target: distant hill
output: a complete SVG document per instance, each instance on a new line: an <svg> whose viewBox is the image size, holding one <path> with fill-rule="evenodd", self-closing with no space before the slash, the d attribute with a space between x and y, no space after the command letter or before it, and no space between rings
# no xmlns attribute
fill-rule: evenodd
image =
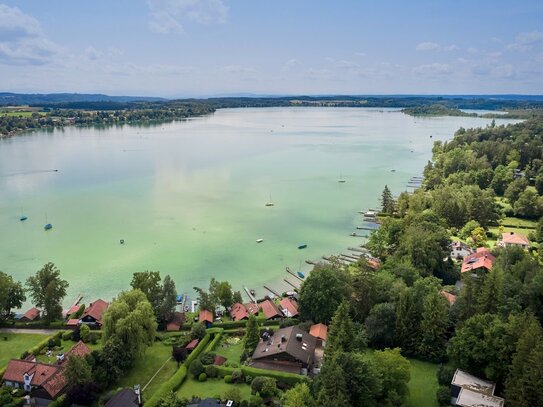
<svg viewBox="0 0 543 407"><path fill-rule="evenodd" d="M0 92L0 106L19 105L34 105L45 104L68 103L91 102L115 102L119 103L136 102L154 102L165 101L168 99L156 97L122 96L111 96L103 94L90 94L68 93L38 94L22 94L16 93Z"/></svg>

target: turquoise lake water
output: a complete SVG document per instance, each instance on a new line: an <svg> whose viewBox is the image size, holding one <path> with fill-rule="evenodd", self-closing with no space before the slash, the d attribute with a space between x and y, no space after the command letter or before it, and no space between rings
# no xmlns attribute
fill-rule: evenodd
<svg viewBox="0 0 543 407"><path fill-rule="evenodd" d="M79 293L84 293L86 302L99 297L109 300L121 290L129 287L132 273L147 270L158 270L173 277L179 290L191 292L194 286L207 287L211 277L230 281L236 290L245 285L263 294L262 284L278 284L285 275L285 265L295 271L310 268L303 261L339 252L363 240L348 236L362 220L358 211L377 206L380 193L386 183L396 195L404 190L410 177L421 174L424 166L431 157L432 141L449 139L459 127L480 127L491 122L487 119L458 117L415 118L390 109L308 108L265 108L261 109L224 109L210 116L155 126L132 126L101 128L68 128L52 131L41 131L0 141L0 269L23 281L48 261L54 262L70 285L66 305ZM52 231L43 230L45 222L53 223ZM307 250L297 250L299 244L308 244ZM265 207L271 196L275 206ZM29 218L20 223L21 211ZM337 183L341 173L347 183ZM512 122L497 118L497 124Z"/></svg>

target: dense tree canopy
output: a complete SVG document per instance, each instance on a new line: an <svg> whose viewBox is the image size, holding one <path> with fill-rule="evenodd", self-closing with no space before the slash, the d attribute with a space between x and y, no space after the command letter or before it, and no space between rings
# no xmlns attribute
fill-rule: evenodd
<svg viewBox="0 0 543 407"><path fill-rule="evenodd" d="M46 263L41 270L37 271L35 275L28 278L26 283L29 292L36 307L42 307L45 311L45 319L49 322L62 317L62 301L66 294L66 290L68 286L68 282L60 278L60 272L53 263Z"/></svg>
<svg viewBox="0 0 543 407"><path fill-rule="evenodd" d="M12 309L20 308L25 300L26 300L25 291L21 283L13 280L12 276L6 274L0 271L0 320L3 320L12 316Z"/></svg>

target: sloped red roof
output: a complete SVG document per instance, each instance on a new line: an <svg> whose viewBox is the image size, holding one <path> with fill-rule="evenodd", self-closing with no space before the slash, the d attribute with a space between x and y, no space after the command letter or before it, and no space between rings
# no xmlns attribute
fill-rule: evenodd
<svg viewBox="0 0 543 407"><path fill-rule="evenodd" d="M39 317L40 315L40 310L36 309L38 308L33 307L24 313L23 317L26 318L31 321Z"/></svg>
<svg viewBox="0 0 543 407"><path fill-rule="evenodd" d="M85 309L84 313L82 318L89 316L101 324L102 322L102 317L104 313L107 309L110 304L101 299L99 299L91 303L89 307Z"/></svg>
<svg viewBox="0 0 543 407"><path fill-rule="evenodd" d="M184 313L180 312L176 312L175 311L173 320L168 323L166 327L166 331L178 331L184 323L186 319Z"/></svg>
<svg viewBox="0 0 543 407"><path fill-rule="evenodd" d="M90 348L82 341L80 339L67 353L66 351L66 356L76 356L83 357L92 352Z"/></svg>
<svg viewBox="0 0 543 407"><path fill-rule="evenodd" d="M3 377L3 381L12 381L22 383L24 382L24 374L26 373L32 376L30 384L37 387L40 386L54 399L65 387L65 380L62 367L58 365L52 365L20 360L12 360L9 362Z"/></svg>
<svg viewBox="0 0 543 407"><path fill-rule="evenodd" d="M380 263L379 259L375 258L371 257L373 258L368 259L367 262L370 268L371 268L374 270L378 269L380 265Z"/></svg>
<svg viewBox="0 0 543 407"><path fill-rule="evenodd" d="M328 327L325 325L321 323L313 325L312 325L310 329L310 335L311 335L322 340L327 340L327 335Z"/></svg>
<svg viewBox="0 0 543 407"><path fill-rule="evenodd" d="M219 366L224 364L227 360L228 359L220 355L216 355L214 359L213 365L219 365Z"/></svg>
<svg viewBox="0 0 543 407"><path fill-rule="evenodd" d="M283 312L287 317L296 317L298 314L297 303L293 301L288 298L284 298L280 301L280 305Z"/></svg>
<svg viewBox="0 0 543 407"><path fill-rule="evenodd" d="M513 232L504 232L503 234L502 232L502 237L501 241L506 244L521 245L530 245L530 242L526 236Z"/></svg>
<svg viewBox="0 0 543 407"><path fill-rule="evenodd" d="M69 319L66 323L67 326L77 326L79 324L79 320L77 319Z"/></svg>
<svg viewBox="0 0 543 407"><path fill-rule="evenodd" d="M80 307L80 305L73 305L72 307L67 310L66 315L69 316L74 313L78 311Z"/></svg>
<svg viewBox="0 0 543 407"><path fill-rule="evenodd" d="M249 315L244 305L240 303L236 303L231 307L230 314L230 315L234 321L237 321L242 320L248 318Z"/></svg>
<svg viewBox="0 0 543 407"><path fill-rule="evenodd" d="M274 318L277 317L282 317L283 315L279 310L275 304L270 300L265 300L259 304L259 307L263 310L264 316L268 319Z"/></svg>
<svg viewBox="0 0 543 407"><path fill-rule="evenodd" d="M192 350L196 348L199 342L199 340L197 339L195 339L193 340L187 344L185 348L188 350Z"/></svg>
<svg viewBox="0 0 543 407"><path fill-rule="evenodd" d="M213 323L213 314L210 312L212 311L204 310L200 310L199 317L199 322L206 322Z"/></svg>
<svg viewBox="0 0 543 407"><path fill-rule="evenodd" d="M259 311L259 307L257 304L251 303L249 303L244 305L247 311L250 315L257 314Z"/></svg>
<svg viewBox="0 0 543 407"><path fill-rule="evenodd" d="M457 296L455 295L442 290L440 293L449 303L451 305L453 305L455 302L457 298Z"/></svg>
<svg viewBox="0 0 543 407"><path fill-rule="evenodd" d="M461 272L463 273L467 271L475 270L480 268L484 268L491 271L495 258L488 249L484 248L478 248L476 253L470 255L465 257L462 263Z"/></svg>

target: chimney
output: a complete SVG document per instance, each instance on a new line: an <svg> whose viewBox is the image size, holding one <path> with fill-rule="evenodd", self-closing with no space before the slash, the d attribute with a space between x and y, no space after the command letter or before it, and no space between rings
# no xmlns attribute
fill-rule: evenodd
<svg viewBox="0 0 543 407"><path fill-rule="evenodd" d="M513 235L515 233L511 231L510 234L511 235Z"/></svg>
<svg viewBox="0 0 543 407"><path fill-rule="evenodd" d="M286 338L285 335L282 335L281 338L281 342L286 342Z"/></svg>
<svg viewBox="0 0 543 407"><path fill-rule="evenodd" d="M296 334L296 340L300 342L302 341L302 339L303 335L301 333L297 333L299 334Z"/></svg>

